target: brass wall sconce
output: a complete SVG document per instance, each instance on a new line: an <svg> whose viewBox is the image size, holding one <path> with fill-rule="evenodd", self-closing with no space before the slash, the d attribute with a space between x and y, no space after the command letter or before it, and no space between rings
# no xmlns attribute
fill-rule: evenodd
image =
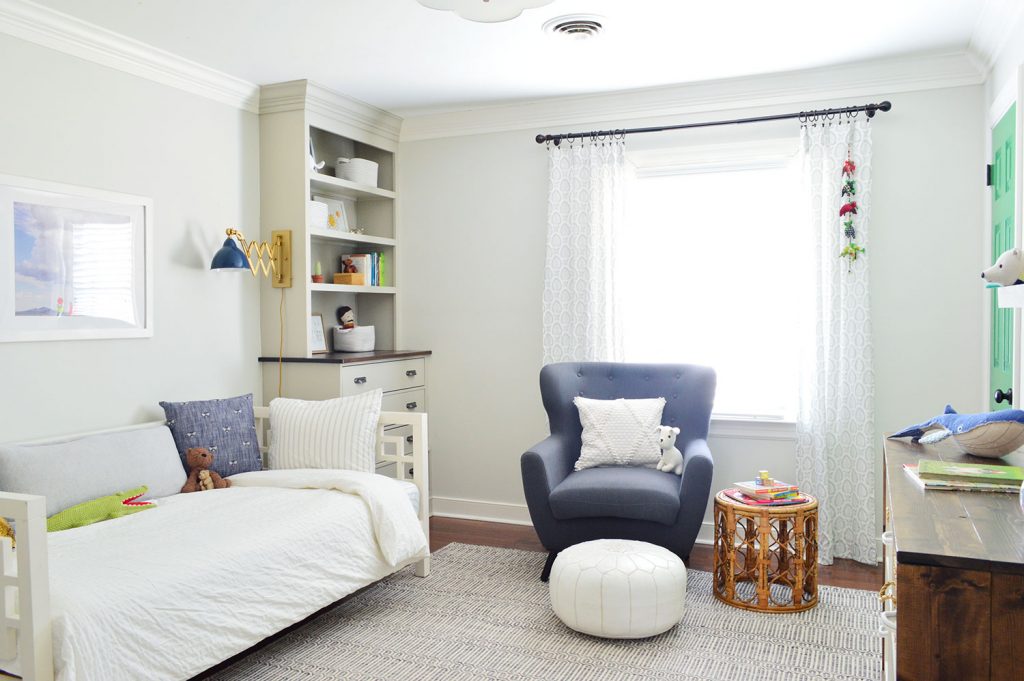
<svg viewBox="0 0 1024 681"><path fill-rule="evenodd" d="M230 228L226 230L227 238L221 248L216 252L211 263L211 270L226 271L250 271L254 277L260 272L271 279L273 288L290 288L292 284L291 243L292 230L273 230L270 242L247 241L240 231Z"/></svg>

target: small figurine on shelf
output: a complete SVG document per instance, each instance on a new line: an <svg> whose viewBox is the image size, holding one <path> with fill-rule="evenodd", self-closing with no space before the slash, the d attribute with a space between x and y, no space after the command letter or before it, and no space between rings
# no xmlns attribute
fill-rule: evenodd
<svg viewBox="0 0 1024 681"><path fill-rule="evenodd" d="M321 262L317 261L314 266L314 271L312 275L312 283L323 283L324 279L322 272Z"/></svg>
<svg viewBox="0 0 1024 681"><path fill-rule="evenodd" d="M350 307L346 306L342 306L337 309L336 314L339 326L344 329L351 329L356 327L356 325L354 313Z"/></svg>

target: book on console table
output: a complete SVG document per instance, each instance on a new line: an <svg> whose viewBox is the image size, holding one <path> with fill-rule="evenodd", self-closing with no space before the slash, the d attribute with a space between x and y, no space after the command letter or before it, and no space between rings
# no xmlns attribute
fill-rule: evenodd
<svg viewBox="0 0 1024 681"><path fill-rule="evenodd" d="M978 482L1002 484L1014 483L1019 488L1024 479L1024 468L1016 466L951 462L927 459L919 460L918 473L923 480L942 480L958 482Z"/></svg>
<svg viewBox="0 0 1024 681"><path fill-rule="evenodd" d="M924 490L991 492L1016 493L1020 492L1021 484L1012 482L960 481L921 478L918 464L903 464L903 469L920 488Z"/></svg>

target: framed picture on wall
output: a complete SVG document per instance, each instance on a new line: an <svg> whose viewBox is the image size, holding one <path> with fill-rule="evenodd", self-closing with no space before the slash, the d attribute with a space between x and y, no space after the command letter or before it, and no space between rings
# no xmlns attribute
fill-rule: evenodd
<svg viewBox="0 0 1024 681"><path fill-rule="evenodd" d="M320 314L314 314L310 316L309 329L309 343L312 354L324 354L328 353L325 330L322 315Z"/></svg>
<svg viewBox="0 0 1024 681"><path fill-rule="evenodd" d="M14 176L0 175L0 342L152 337L153 333L152 199L138 196Z"/></svg>

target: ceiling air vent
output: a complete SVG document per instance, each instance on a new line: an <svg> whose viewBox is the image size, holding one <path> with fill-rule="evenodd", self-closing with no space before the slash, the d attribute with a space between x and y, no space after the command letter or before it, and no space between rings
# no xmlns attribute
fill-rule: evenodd
<svg viewBox="0 0 1024 681"><path fill-rule="evenodd" d="M564 15L545 22L542 29L547 33L577 39L587 39L595 37L603 31L602 17L594 15Z"/></svg>

